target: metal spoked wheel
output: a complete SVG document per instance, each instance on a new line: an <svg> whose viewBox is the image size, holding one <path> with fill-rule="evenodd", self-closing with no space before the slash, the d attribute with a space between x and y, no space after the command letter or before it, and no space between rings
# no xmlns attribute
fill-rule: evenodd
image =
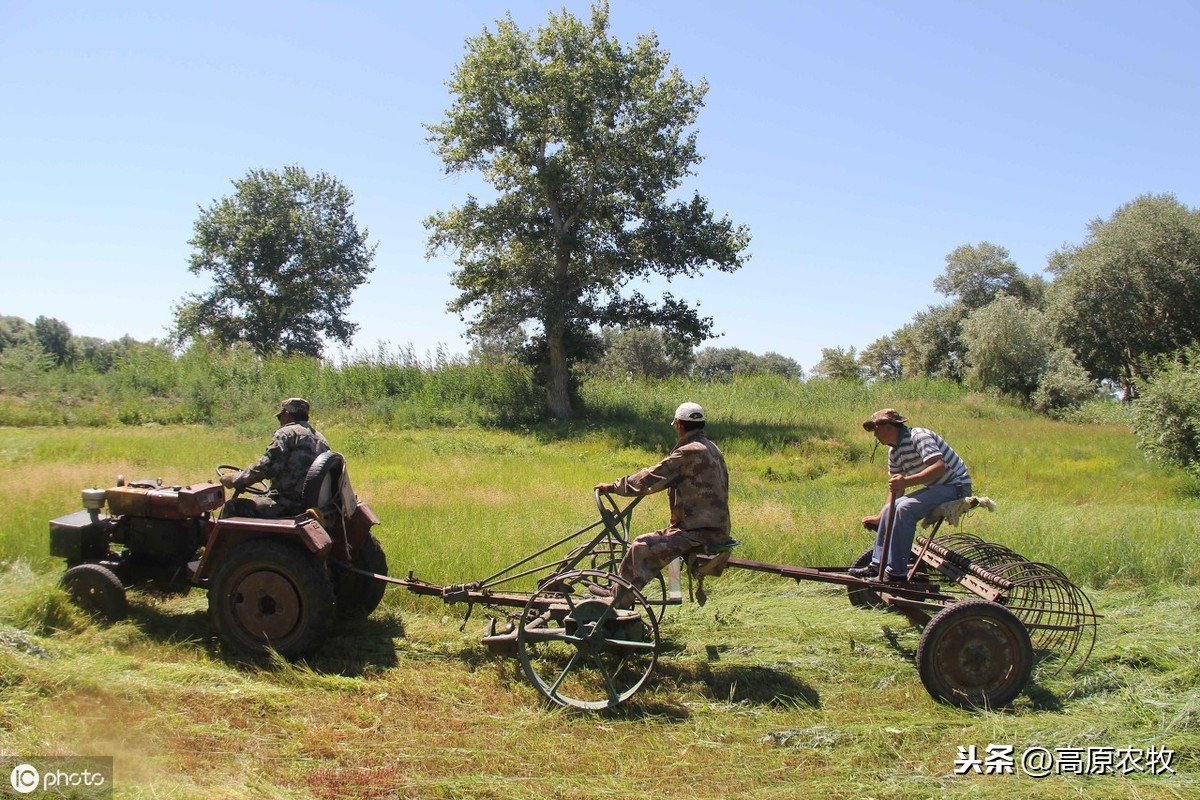
<svg viewBox="0 0 1200 800"><path fill-rule="evenodd" d="M592 710L612 708L628 699L645 685L655 666L660 642L656 616L645 597L621 577L600 570L582 570L564 574L532 595L525 606L517 629L517 654L527 678L546 699L557 705ZM612 597L596 596L605 592L629 598L629 609L618 608Z"/></svg>
<svg viewBox="0 0 1200 800"><path fill-rule="evenodd" d="M1030 637L1020 620L1000 604L974 599L956 602L940 611L926 626L919 643L917 658L920 680L934 699L964 708L996 708L1009 704L1020 694L1030 677L1034 658Z"/></svg>

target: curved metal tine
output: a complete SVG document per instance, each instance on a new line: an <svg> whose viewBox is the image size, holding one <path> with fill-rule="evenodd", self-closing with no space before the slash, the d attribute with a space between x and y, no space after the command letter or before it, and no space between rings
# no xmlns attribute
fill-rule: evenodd
<svg viewBox="0 0 1200 800"><path fill-rule="evenodd" d="M1056 675L1071 662L1079 647L1087 627L1093 628L1090 645L1094 645L1095 631L1094 616L1084 609L1091 606L1085 594L1059 570L1051 565L1035 562L1015 562L995 568L1013 583L1007 605L1027 627L1036 647L1051 654L1050 658L1057 659L1059 666L1051 675ZM1084 662L1090 654L1089 646ZM1082 663L1073 671L1077 673Z"/></svg>

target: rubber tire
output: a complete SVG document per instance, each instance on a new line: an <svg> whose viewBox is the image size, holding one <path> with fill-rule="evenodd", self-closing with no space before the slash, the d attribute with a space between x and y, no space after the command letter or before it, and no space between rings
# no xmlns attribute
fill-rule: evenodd
<svg viewBox="0 0 1200 800"><path fill-rule="evenodd" d="M917 652L918 669L922 683L935 700L963 708L997 708L1009 705L1023 690L1032 672L1034 653L1028 631L1015 615L1000 604L980 599L969 599L956 602L943 609L929 621L922 634ZM950 675L947 669L961 669L960 677L973 679L969 685Z"/></svg>
<svg viewBox="0 0 1200 800"><path fill-rule="evenodd" d="M109 622L115 622L125 618L128 613L128 603L124 586L115 573L103 565L91 563L85 563L69 568L60 579L60 584L68 594L72 603L93 617Z"/></svg>
<svg viewBox="0 0 1200 800"><path fill-rule="evenodd" d="M336 612L339 619L360 619L368 617L378 606L384 595L387 586L385 582L371 579L335 568L332 573L336 603ZM380 543L374 535L369 534L350 563L356 568L381 575L388 575L388 566L386 556Z"/></svg>
<svg viewBox="0 0 1200 800"><path fill-rule="evenodd" d="M853 606L862 608L881 609L886 607L886 605L875 590L861 585L853 584L847 586L848 599ZM873 557L874 547L869 547L853 562L852 567L861 567L869 565Z"/></svg>
<svg viewBox="0 0 1200 800"><path fill-rule="evenodd" d="M226 555L215 571L209 590L209 613L213 625L223 643L238 653L250 656L263 656L273 650L289 661L314 653L324 641L333 620L335 601L333 588L325 565L299 546L266 539L254 539L239 545ZM253 625L256 616L244 593L255 588L248 582L259 581L258 606L266 610L257 616L265 620L264 624L287 625L288 616L295 614L295 620L284 630L271 637Z"/></svg>

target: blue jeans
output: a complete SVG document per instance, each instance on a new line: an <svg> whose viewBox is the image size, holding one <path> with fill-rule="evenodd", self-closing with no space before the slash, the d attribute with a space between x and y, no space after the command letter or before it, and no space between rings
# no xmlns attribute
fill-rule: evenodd
<svg viewBox="0 0 1200 800"><path fill-rule="evenodd" d="M891 574L898 576L907 574L909 567L909 559L917 523L929 515L940 505L971 495L971 484L946 484L926 487L911 494L895 499L895 526L891 533L887 566ZM882 510L871 566L877 567L881 559L884 533L892 526L886 504Z"/></svg>

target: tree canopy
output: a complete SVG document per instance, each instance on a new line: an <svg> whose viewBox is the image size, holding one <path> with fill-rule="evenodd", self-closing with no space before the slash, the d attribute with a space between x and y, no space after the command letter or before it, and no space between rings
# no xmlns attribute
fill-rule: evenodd
<svg viewBox="0 0 1200 800"><path fill-rule="evenodd" d="M934 288L945 295L956 298L968 309L982 308L1002 295L1009 295L1029 304L1039 304L1044 290L1044 281L1025 275L1011 258L1007 248L985 241L977 245L962 245L947 255L944 273L934 279Z"/></svg>
<svg viewBox="0 0 1200 800"><path fill-rule="evenodd" d="M471 196L460 206L428 217L429 256L443 249L454 251L457 268L451 278L460 295L448 307L468 320L475 337L516 330L531 322L539 331L548 405L556 418L571 416L569 369L575 357L569 342L583 341L594 326L652 326L693 346L711 336L712 320L667 291L655 302L633 287L651 277L693 277L710 267L732 272L742 265L750 233L725 217L717 218L699 193L686 200L675 195L700 159L693 129L708 85L686 81L653 35L642 35L629 47L609 37L609 6L602 2L592 6L590 22L563 11L536 31L521 31L509 15L466 43L466 54L448 83L454 99L442 122L428 126L429 138L449 173L477 171L497 192L489 202Z"/></svg>
<svg viewBox="0 0 1200 800"><path fill-rule="evenodd" d="M1173 195L1144 195L1118 209L1108 220L1092 220L1084 244L1064 248L1052 256L1050 269L1057 274L1051 286L1048 310L1059 337L1078 354L1081 363L1094 378L1120 381L1129 396L1135 391L1136 379L1146 374L1146 365L1156 356L1168 354L1200 341L1200 211L1183 206Z"/></svg>
<svg viewBox="0 0 1200 800"><path fill-rule="evenodd" d="M1053 344L1041 311L1022 306L1016 298L1003 294L988 305L974 311L966 320L961 337L966 347L967 380L977 388L994 387L1004 392L1018 395L1027 401L1036 390Z"/></svg>
<svg viewBox="0 0 1200 800"><path fill-rule="evenodd" d="M260 354L322 354L322 335L347 346L358 326L345 319L353 291L368 279L376 248L367 244L368 230L360 230L351 211L352 193L337 179L323 172L313 176L294 164L279 172L261 169L248 172L244 178L233 181L236 192L203 209L195 225L189 269L195 275L208 274L214 282L208 292L187 294L176 308L175 340L180 341L207 335L222 345L246 341Z"/></svg>

